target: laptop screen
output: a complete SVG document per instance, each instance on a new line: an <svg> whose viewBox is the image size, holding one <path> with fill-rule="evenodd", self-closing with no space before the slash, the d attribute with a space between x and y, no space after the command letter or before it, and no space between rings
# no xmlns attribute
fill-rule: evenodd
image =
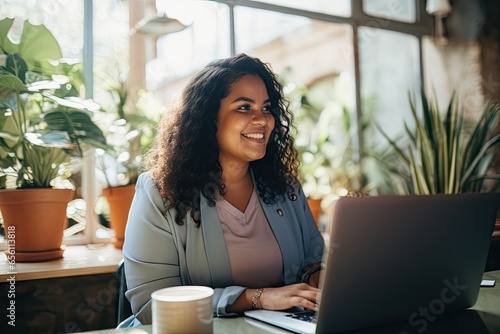
<svg viewBox="0 0 500 334"><path fill-rule="evenodd" d="M322 292L317 323L317 333L332 333L373 326L399 321L406 321L417 330L424 330L430 320L444 313L473 306L476 301L489 247L500 198L498 192L449 195L387 195L372 197L341 198L332 205L328 227L329 241L326 257L326 269L322 274Z"/></svg>

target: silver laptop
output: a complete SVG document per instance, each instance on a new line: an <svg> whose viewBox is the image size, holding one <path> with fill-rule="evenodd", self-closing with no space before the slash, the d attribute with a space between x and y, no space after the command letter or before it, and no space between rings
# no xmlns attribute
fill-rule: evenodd
<svg viewBox="0 0 500 334"><path fill-rule="evenodd" d="M500 193L476 193L451 195L406 196L388 195L369 197L343 198L336 201L330 211L327 252L325 256L326 269L322 271L319 310L312 318L302 312L297 315L295 310L279 311L257 310L247 311L244 315L299 333L333 333L366 328L399 322L412 332L423 332L440 316L456 310L463 310L474 305L477 299L498 209L500 204Z"/></svg>

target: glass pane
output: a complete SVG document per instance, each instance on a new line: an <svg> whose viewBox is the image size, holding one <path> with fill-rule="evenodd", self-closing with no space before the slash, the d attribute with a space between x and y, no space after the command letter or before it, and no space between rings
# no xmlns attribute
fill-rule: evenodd
<svg viewBox="0 0 500 334"><path fill-rule="evenodd" d="M364 133L364 149L369 155L381 153L389 147L387 141L373 124L377 123L390 138L396 139L403 134L405 121L411 129L413 125L409 100L409 93L418 96L421 87L419 67L419 52L418 39L413 36L377 29L360 27L359 32L360 67L361 79L360 85L363 114ZM382 168L378 168L373 159L366 163L368 175L377 186L384 187L385 180L380 179Z"/></svg>
<svg viewBox="0 0 500 334"><path fill-rule="evenodd" d="M290 108L294 114L297 130L296 143L299 150L301 163L300 176L306 194L311 197L337 195L357 187L358 175L353 162L357 155L351 141L351 135L355 132L354 84L352 36L352 28L348 25L323 22L285 14L270 12L238 6L235 10L235 30L237 45L237 52L243 52L259 58L270 65L279 76L284 86L286 96L291 102Z"/></svg>
<svg viewBox="0 0 500 334"><path fill-rule="evenodd" d="M288 7L321 13L334 15L339 16L347 17L351 16L351 0L337 0L333 1L329 0L296 0L292 1L288 0L256 0L256 1Z"/></svg>
<svg viewBox="0 0 500 334"><path fill-rule="evenodd" d="M130 148L127 136L129 130L128 125L119 126L119 119L130 116L129 112L135 114L135 108L128 105L120 107L121 100L119 96L127 95L127 103L136 100L137 91L140 87L134 87L127 92L123 83L130 77L129 64L130 55L129 50L129 38L130 34L129 21L129 4L125 2L112 0L102 0L93 2L94 52L94 99L101 107L102 113L98 113L95 117L106 137L108 144L112 145L118 154L127 154L124 148ZM95 159L95 178L89 182L95 182L94 187L97 194L101 194L101 190L109 185L118 185L118 178L125 178L124 174L120 174L113 169L115 160L109 155L105 155L110 161L106 168L112 170L104 176L103 170L105 169L101 160L103 153L100 149ZM97 215L98 225L92 240L100 242L100 238L110 238L114 232L110 229L108 204L102 195L98 195L94 204L88 208ZM127 115L121 115L124 111Z"/></svg>
<svg viewBox="0 0 500 334"><path fill-rule="evenodd" d="M361 97L373 102L370 111L380 124L384 124L384 130L391 136L397 135L402 129L403 122L411 120L410 104L408 98L408 93L418 93L420 89L419 60L418 38L412 36L378 29L360 27L359 32L359 37L361 84Z"/></svg>
<svg viewBox="0 0 500 334"><path fill-rule="evenodd" d="M151 90L159 89L167 84L171 84L192 74L195 70L200 69L213 59L225 57L230 54L229 35L229 11L227 5L204 1L164 1L158 3L158 11L179 20L189 26L182 31L164 36L158 39L156 57L147 64L146 72L147 88Z"/></svg>
<svg viewBox="0 0 500 334"><path fill-rule="evenodd" d="M235 31L236 49L237 53L263 47L269 47L268 43L276 42L274 44L281 43L288 46L291 41L287 41L295 34L297 38L304 37L300 35L300 31L305 32L307 36L311 36L308 31L311 25L311 20L307 18L283 14L269 11L253 9L239 6L234 9L235 17Z"/></svg>
<svg viewBox="0 0 500 334"><path fill-rule="evenodd" d="M95 1L93 10L94 14L93 20L94 35L94 99L110 84L110 79L116 81L125 79L127 75L129 63L129 27L128 4L120 1L108 0Z"/></svg>
<svg viewBox="0 0 500 334"><path fill-rule="evenodd" d="M366 14L386 19L404 22L410 22L408 23L416 22L416 4L415 0L397 0L399 1L391 0L363 0L362 7L363 5L363 10Z"/></svg>

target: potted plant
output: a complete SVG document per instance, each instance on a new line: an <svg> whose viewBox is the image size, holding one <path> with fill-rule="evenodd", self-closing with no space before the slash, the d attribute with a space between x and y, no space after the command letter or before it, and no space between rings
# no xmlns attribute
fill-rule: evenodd
<svg viewBox="0 0 500 334"><path fill-rule="evenodd" d="M9 254L15 253L16 262L27 262L51 260L62 257L64 250L62 243L63 231L67 223L66 214L67 203L74 198L74 186L67 180L71 172L71 165L82 158L86 147L95 147L108 148L105 137L99 128L92 120L92 114L96 107L95 103L78 98L79 78L78 65L48 60L56 60L62 57L59 45L52 34L42 25L35 26L25 20L19 44L12 43L7 37L13 23L14 19L5 19L0 22L0 56L0 208L6 230L15 231L15 243L10 244Z"/></svg>
<svg viewBox="0 0 500 334"><path fill-rule="evenodd" d="M135 191L135 183L141 171L142 163L142 156L153 140L156 121L143 112L143 103L146 98L148 92L142 91L138 102L134 108L134 112L130 111L127 105L128 92L123 82L120 81L109 86L107 90L114 101L113 106L104 111L103 123L107 124L105 134L108 143L112 146L114 150L105 150L97 149L96 153L100 171L105 184L101 192L107 203L100 203L98 213L101 221L110 226L114 232L114 247L121 249L123 245L125 229L128 218L128 213Z"/></svg>
<svg viewBox="0 0 500 334"><path fill-rule="evenodd" d="M381 133L386 138L398 160L396 165L391 165L384 161L388 169L395 177L396 187L401 193L426 195L439 193L452 194L470 192L489 192L498 191L500 184L500 174L491 167L498 150L498 146L500 142L500 135L498 131L500 120L500 104L486 103L478 119L474 122L464 116L457 99L455 95L453 95L444 114L440 112L436 101L430 101L422 89L421 95L422 113L422 120L417 115L415 98L410 99L411 110L415 126L413 131L405 123L406 147L401 147L378 126ZM500 229L500 217L497 213L497 218L493 235L497 234Z"/></svg>
<svg viewBox="0 0 500 334"><path fill-rule="evenodd" d="M456 96L452 97L444 114L440 112L436 101L429 100L422 89L422 120L417 115L415 98L410 99L411 110L416 129L411 130L408 124L405 124L406 139L404 148L392 139L378 126L381 133L387 140L399 160L396 165L386 165L394 173L399 183L401 192L416 194L433 194L442 193L449 194L469 192L482 192L497 191L500 184L500 175L490 169L500 140L500 135L497 131L500 118L500 105L487 103L476 122L466 119L462 112Z"/></svg>

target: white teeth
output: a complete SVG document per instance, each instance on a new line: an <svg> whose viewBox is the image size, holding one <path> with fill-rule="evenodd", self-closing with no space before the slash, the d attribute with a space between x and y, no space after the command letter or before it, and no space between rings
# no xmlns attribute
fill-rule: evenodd
<svg viewBox="0 0 500 334"><path fill-rule="evenodd" d="M248 134L244 134L242 135L248 138L258 139L262 139L264 138L264 134L260 133L252 133Z"/></svg>

